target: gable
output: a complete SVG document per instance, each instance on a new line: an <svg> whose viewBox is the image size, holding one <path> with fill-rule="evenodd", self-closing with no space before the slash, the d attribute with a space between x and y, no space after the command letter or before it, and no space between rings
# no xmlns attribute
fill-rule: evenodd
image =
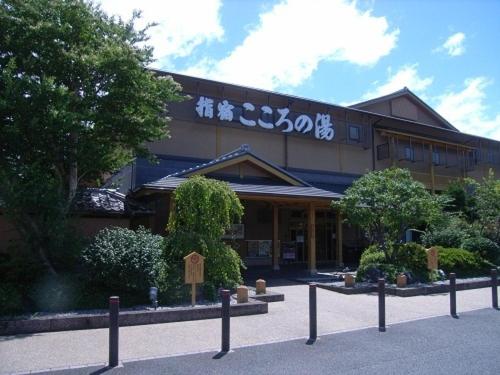
<svg viewBox="0 0 500 375"><path fill-rule="evenodd" d="M292 177L287 173L249 154L245 154L238 157L214 164L205 168L201 168L190 173L185 173L185 176L198 175L224 175L222 174L244 177L245 175L252 177L260 177L269 178L273 180L278 180L294 186L303 186L304 184L300 182L300 180Z"/></svg>
<svg viewBox="0 0 500 375"><path fill-rule="evenodd" d="M409 90L405 87L403 90L384 96L350 106L354 108L389 116L406 119L424 124L440 127L458 131L453 126L429 106Z"/></svg>

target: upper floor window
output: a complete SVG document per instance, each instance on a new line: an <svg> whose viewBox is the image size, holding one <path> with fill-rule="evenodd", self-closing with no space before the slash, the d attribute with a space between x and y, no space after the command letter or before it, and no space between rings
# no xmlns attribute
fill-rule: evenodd
<svg viewBox="0 0 500 375"><path fill-rule="evenodd" d="M404 149L404 157L406 160L413 161L415 160L415 156L414 149L413 147L406 146Z"/></svg>
<svg viewBox="0 0 500 375"><path fill-rule="evenodd" d="M439 151L433 151L432 156L432 161L434 165L439 165L441 164L440 155Z"/></svg>
<svg viewBox="0 0 500 375"><path fill-rule="evenodd" d="M349 131L349 139L350 141L359 142L360 140L360 127L358 126L353 125L349 125L348 129Z"/></svg>

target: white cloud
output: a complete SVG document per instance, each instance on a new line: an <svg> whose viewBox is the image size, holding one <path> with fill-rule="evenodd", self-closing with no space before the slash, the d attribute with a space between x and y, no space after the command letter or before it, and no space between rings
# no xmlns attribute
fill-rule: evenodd
<svg viewBox="0 0 500 375"><path fill-rule="evenodd" d="M450 36L445 42L438 50L445 50L449 55L453 57L462 55L465 51L464 40L465 42L465 33L459 32Z"/></svg>
<svg viewBox="0 0 500 375"><path fill-rule="evenodd" d="M452 124L460 130L466 133L487 137L500 140L500 113L492 114L488 113L489 109L485 103L486 95L485 90L492 82L485 77L473 77L465 80L463 90L456 92L450 91L436 98L436 110Z"/></svg>
<svg viewBox="0 0 500 375"><path fill-rule="evenodd" d="M253 28L242 42L227 57L217 61L207 59L186 70L186 74L194 74L234 83L269 89L295 87L310 77L321 61L343 61L362 66L368 66L376 63L379 59L388 54L395 47L399 29L390 30L386 18L373 16L370 11L359 11L356 3L344 0L319 0L313 1L285 0L260 15L259 23Z"/></svg>
<svg viewBox="0 0 500 375"><path fill-rule="evenodd" d="M368 100L389 94L402 89L402 88L406 87L415 93L424 97L424 91L433 83L433 77L426 77L424 78L420 77L417 70L419 64L414 64L412 65L406 65L402 67L393 75L389 69L389 76L385 83L378 86L374 89L364 93L362 96L362 100Z"/></svg>
<svg viewBox="0 0 500 375"><path fill-rule="evenodd" d="M220 16L221 0L172 0L166 1L144 0L139 1L133 0L100 0L101 8L111 15L119 16L125 20L129 20L134 9L142 10L142 18L137 24L138 28L144 27L147 23L154 22L159 24L148 32L152 38L147 42L155 48L154 52L155 58L162 59L188 56L196 47L204 43L222 39L224 30L220 22Z"/></svg>

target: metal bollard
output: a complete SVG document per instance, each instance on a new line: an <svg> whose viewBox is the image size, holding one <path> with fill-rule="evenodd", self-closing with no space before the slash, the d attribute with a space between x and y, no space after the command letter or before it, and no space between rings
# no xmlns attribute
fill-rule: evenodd
<svg viewBox="0 0 500 375"><path fill-rule="evenodd" d="M114 367L118 366L119 360L119 296L113 296L109 298L109 367Z"/></svg>
<svg viewBox="0 0 500 375"><path fill-rule="evenodd" d="M317 295L316 291L317 287L315 283L310 283L309 286L309 323L310 333L309 340L314 342L317 338Z"/></svg>
<svg viewBox="0 0 500 375"><path fill-rule="evenodd" d="M450 289L450 315L454 318L458 318L456 307L456 274L454 273L450 273L449 275Z"/></svg>
<svg viewBox="0 0 500 375"><path fill-rule="evenodd" d="M496 268L495 269L491 269L491 276L492 296L492 306L493 308L498 310L498 292L497 288L498 284L498 272Z"/></svg>
<svg viewBox="0 0 500 375"><path fill-rule="evenodd" d="M386 331L385 320L385 279L383 278L379 278L378 281L378 297L379 319L379 332L384 332Z"/></svg>
<svg viewBox="0 0 500 375"><path fill-rule="evenodd" d="M221 290L222 306L222 337L221 352L230 352L230 290Z"/></svg>

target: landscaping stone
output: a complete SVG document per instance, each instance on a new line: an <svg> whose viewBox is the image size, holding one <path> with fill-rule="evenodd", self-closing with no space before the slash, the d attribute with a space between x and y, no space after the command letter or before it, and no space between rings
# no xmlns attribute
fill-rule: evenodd
<svg viewBox="0 0 500 375"><path fill-rule="evenodd" d="M237 304L249 302L248 301L248 289L246 286L240 285L241 286L237 287Z"/></svg>
<svg viewBox="0 0 500 375"><path fill-rule="evenodd" d="M256 282L256 294L266 294L266 281L262 279L258 279Z"/></svg>
<svg viewBox="0 0 500 375"><path fill-rule="evenodd" d="M403 274L399 274L398 276L397 274L397 287L400 288L405 288L407 285L407 276Z"/></svg>
<svg viewBox="0 0 500 375"><path fill-rule="evenodd" d="M350 274L346 274L345 277L345 287L354 287L355 285L355 279L354 275Z"/></svg>

